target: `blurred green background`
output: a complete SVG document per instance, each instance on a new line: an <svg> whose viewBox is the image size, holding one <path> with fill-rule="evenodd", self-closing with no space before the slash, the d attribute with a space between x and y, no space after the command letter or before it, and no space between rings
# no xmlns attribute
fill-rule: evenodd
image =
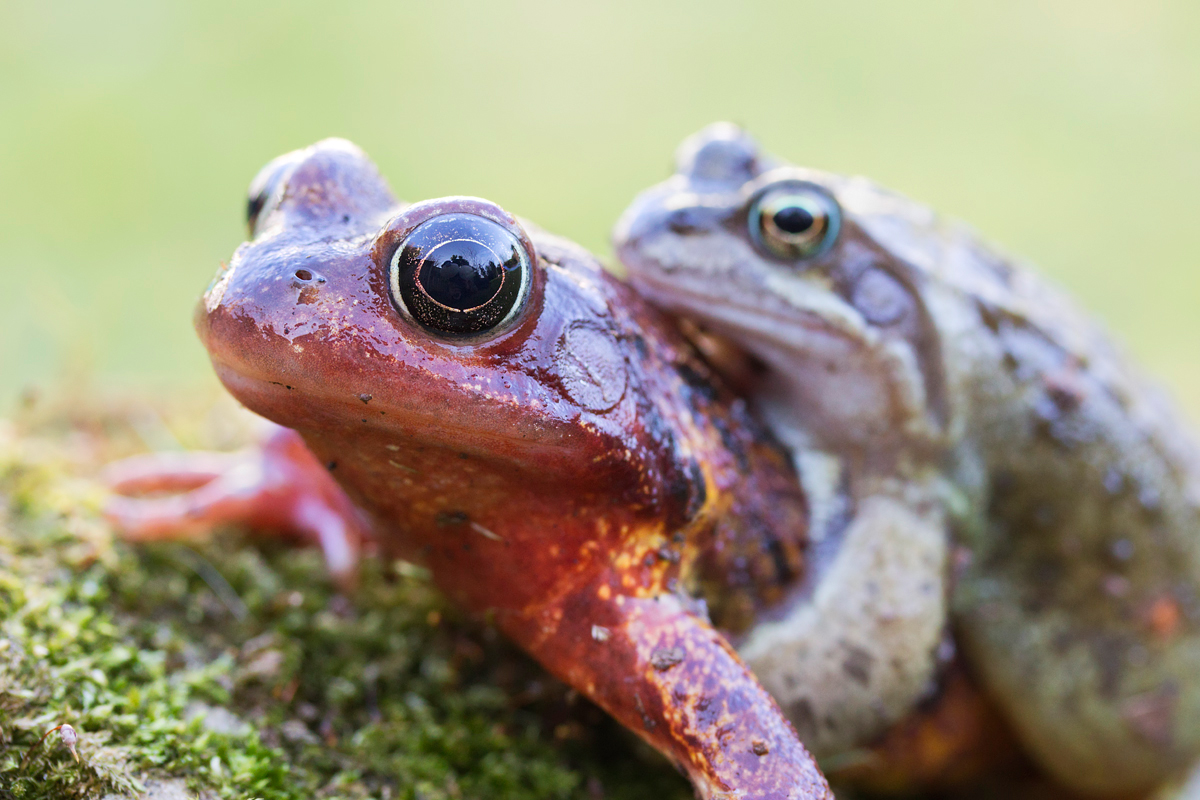
<svg viewBox="0 0 1200 800"><path fill-rule="evenodd" d="M636 191L666 175L675 143L706 122L728 118L751 128L772 151L811 166L865 174L970 222L1003 247L1031 258L1104 319L1200 420L1200 4L1193 0L1088 0L973 4L942 2L647 3L239 3L225 1L81 3L4 1L0 13L0 411L28 386L50 387L83 374L101 391L212 381L190 324L192 306L214 270L242 239L243 190L260 165L280 153L334 134L355 140L376 159L398 195L410 200L455 193L479 194L605 254L611 222Z"/></svg>

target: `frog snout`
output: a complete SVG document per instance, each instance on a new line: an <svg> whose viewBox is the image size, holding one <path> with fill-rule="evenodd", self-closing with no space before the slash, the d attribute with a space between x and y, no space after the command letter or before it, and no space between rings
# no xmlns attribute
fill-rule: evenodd
<svg viewBox="0 0 1200 800"><path fill-rule="evenodd" d="M678 208L662 201L672 193L669 188L663 196L651 190L645 193L622 215L614 229L613 242L618 258L628 266L638 261L639 255L645 256L657 251L656 242L664 244L681 241L689 237L701 237L719 231L735 210L727 206L688 205ZM664 267L673 259L661 257L665 254L658 254Z"/></svg>

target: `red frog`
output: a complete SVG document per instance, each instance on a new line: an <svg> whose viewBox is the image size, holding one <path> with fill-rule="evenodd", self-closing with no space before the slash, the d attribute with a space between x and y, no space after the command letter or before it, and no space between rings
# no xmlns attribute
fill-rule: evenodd
<svg viewBox="0 0 1200 800"><path fill-rule="evenodd" d="M173 536L217 522L237 519L319 540L335 575L350 576L363 541L391 556L425 564L445 593L468 610L485 614L554 674L589 697L663 753L690 777L700 797L793 800L832 797L828 785L792 727L720 631L742 624L786 594L803 573L808 510L788 459L665 321L583 249L531 227L485 199L453 197L407 205L397 202L371 162L351 143L332 139L270 162L250 186L249 219L252 236L217 276L197 309L196 326L222 382L245 406L280 425L259 450L239 456L150 457L116 466L113 483L124 495L175 489L174 497L116 497L109 513L134 539Z"/></svg>

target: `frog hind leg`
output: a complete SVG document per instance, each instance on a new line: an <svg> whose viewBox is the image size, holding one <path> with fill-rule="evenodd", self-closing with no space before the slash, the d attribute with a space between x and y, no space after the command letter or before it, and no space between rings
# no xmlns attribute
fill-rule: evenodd
<svg viewBox="0 0 1200 800"><path fill-rule="evenodd" d="M1012 788L1040 779L1022 752L1015 735L993 703L970 676L960 657L953 660L938 677L936 691L880 738L859 749L842 754L823 764L832 781L883 796L922 796L931 792L951 797L973 797L982 784Z"/></svg>
<svg viewBox="0 0 1200 800"><path fill-rule="evenodd" d="M105 516L130 542L201 538L214 528L228 523L318 543L334 580L346 586L353 583L360 555L369 531L368 522L295 432L274 425L259 445L236 453L161 453L133 457L110 465L104 477L114 494L106 503Z"/></svg>
<svg viewBox="0 0 1200 800"><path fill-rule="evenodd" d="M1200 756L1200 454L1176 416L1117 399L1138 397L1133 390L1111 391L1080 368L1042 378L1042 385L1029 390L1029 418L994 447L989 470L993 477L986 524L962 540L965 558L957 559L953 612L970 662L1036 759L1065 786L1092 795L1146 792L1187 770Z"/></svg>

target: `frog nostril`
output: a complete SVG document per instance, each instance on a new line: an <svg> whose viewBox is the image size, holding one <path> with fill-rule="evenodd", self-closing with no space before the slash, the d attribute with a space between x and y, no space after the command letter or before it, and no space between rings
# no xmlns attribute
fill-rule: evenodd
<svg viewBox="0 0 1200 800"><path fill-rule="evenodd" d="M687 235L696 233L700 231L699 216L694 208L685 208L672 211L667 219L666 224L669 230L680 235Z"/></svg>
<svg viewBox="0 0 1200 800"><path fill-rule="evenodd" d="M313 280L313 275L308 269L297 269L294 274L297 279L306 282Z"/></svg>

